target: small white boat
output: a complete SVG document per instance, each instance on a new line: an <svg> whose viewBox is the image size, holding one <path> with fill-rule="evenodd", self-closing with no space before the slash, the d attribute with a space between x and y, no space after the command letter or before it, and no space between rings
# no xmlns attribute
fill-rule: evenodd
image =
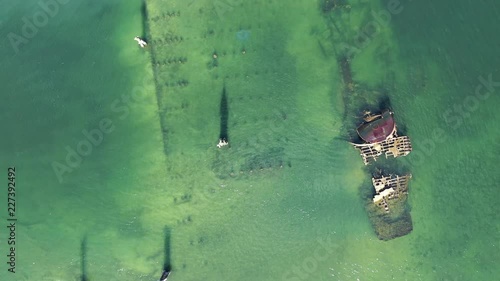
<svg viewBox="0 0 500 281"><path fill-rule="evenodd" d="M218 148L220 148L229 144L228 143L225 139L219 139L219 143L217 145Z"/></svg>
<svg viewBox="0 0 500 281"><path fill-rule="evenodd" d="M137 36L133 39L138 42L138 43L143 49L146 45L147 47L147 42L140 38L140 37Z"/></svg>

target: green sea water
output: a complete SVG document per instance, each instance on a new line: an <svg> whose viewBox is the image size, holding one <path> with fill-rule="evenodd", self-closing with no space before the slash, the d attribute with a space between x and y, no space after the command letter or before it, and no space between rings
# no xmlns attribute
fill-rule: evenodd
<svg viewBox="0 0 500 281"><path fill-rule="evenodd" d="M16 274L7 271L7 227L0 231L1 280L158 280L166 259L172 269L172 280L497 280L500 236L497 160L500 143L496 106L500 103L496 27L500 6L494 1L401 1L396 8L393 1L336 1L350 5L324 14L319 1L247 1L231 0L145 1L61 1L46 23L35 16L44 10L35 0L17 2L0 0L2 111L1 167L16 166ZM410 186L410 203L414 230L410 235L385 242L377 239L363 206L362 192L369 175L356 151L347 143L348 121L357 115L350 108L362 109L363 103L347 104L342 95L344 87L337 56L344 43L356 52L351 61L356 91L367 96L372 89L389 97L400 129L412 139L414 152L397 162L414 174ZM227 133L230 147L216 148L220 133L222 92L227 96ZM23 16L32 21L34 16L41 23L32 34L23 35ZM136 35L147 37L150 47L141 50L133 40ZM366 37L358 32L374 22L378 29ZM12 33L25 37L26 42L12 43ZM7 202L7 172L4 191L0 193L1 201ZM7 206L4 202L1 220L7 225ZM67 156L79 150L83 157Z"/></svg>

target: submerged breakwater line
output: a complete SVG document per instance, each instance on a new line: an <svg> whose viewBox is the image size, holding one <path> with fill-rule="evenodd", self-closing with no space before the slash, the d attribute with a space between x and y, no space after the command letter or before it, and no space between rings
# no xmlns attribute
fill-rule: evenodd
<svg viewBox="0 0 500 281"><path fill-rule="evenodd" d="M155 92L156 100L158 107L158 111L161 112L161 98L160 100L161 87L159 83L158 77L158 73L154 67L159 65L158 61L156 58L157 54L156 53L156 48L155 44L149 44L148 47L152 51L150 56L151 60L151 64L153 68L153 76L155 84ZM147 1L144 1L141 6L142 20L143 38L151 39L151 35L149 21L151 20L148 14ZM166 135L164 130L162 130L162 135L163 149L165 152L166 144ZM161 113L160 114L160 127L165 129L164 118L161 118Z"/></svg>

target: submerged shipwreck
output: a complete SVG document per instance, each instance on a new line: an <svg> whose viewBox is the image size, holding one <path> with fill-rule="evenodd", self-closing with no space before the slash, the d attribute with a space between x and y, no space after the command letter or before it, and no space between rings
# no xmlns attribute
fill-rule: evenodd
<svg viewBox="0 0 500 281"><path fill-rule="evenodd" d="M408 184L412 174L401 175L391 174L385 174L387 171L378 170L372 177L371 182L373 187L366 201L366 209L379 239L384 240L388 240L408 234L412 231L412 222L407 202L408 192ZM384 154L386 158L393 157L406 156L411 152L412 148L410 140L407 136L398 136L397 132L397 128L392 111L387 110L377 115L372 115L368 112L364 119L364 123L357 128L357 132L361 140L361 143L351 143L360 153L365 166L377 160L378 157Z"/></svg>
<svg viewBox="0 0 500 281"><path fill-rule="evenodd" d="M368 198L365 205L370 220L379 239L384 240L389 240L406 235L412 231L413 227L409 207L407 203L408 195L408 184L412 174L402 175L396 175L392 174L386 175L379 174L372 177L372 183L375 193L372 199Z"/></svg>
<svg viewBox="0 0 500 281"><path fill-rule="evenodd" d="M376 194L373 198L373 202L379 206L383 206L386 212L389 212L389 206L387 200L396 199L400 198L403 195L408 195L408 182L411 177L411 174L402 176L396 175L382 176L377 178L373 177L372 181Z"/></svg>
<svg viewBox="0 0 500 281"><path fill-rule="evenodd" d="M356 71L361 75L357 78L364 78L368 70L362 68L354 69L352 63L357 61L357 56L363 52L368 56L363 47L369 40L369 36L359 41L359 30L352 25L347 14L351 9L349 1L337 0L321 0L321 6L328 28L319 42L322 51L325 57L332 56L336 57L344 87L342 94L344 109L343 122L349 129L346 133L349 137L354 148L359 152L366 167L366 171L370 176L360 188L365 208L379 240L388 240L408 234L412 231L412 223L408 201L408 184L411 176L396 158L407 155L413 150L410 138L399 134L393 112L385 109L390 107L389 93L397 88L397 76L392 67L388 68L384 67L373 77L378 77L380 82L375 84L371 81L367 84L356 79ZM389 51L392 47L386 44L386 39L371 41L379 50L384 50L378 58L388 65L398 59L394 52ZM357 118L353 120L349 117L357 115L360 105L373 109L381 110L377 114L365 113L364 120L360 122ZM370 8L355 10L366 17L361 20L368 24L372 17ZM351 134L351 129L357 127L356 135ZM378 87L373 88L370 84Z"/></svg>
<svg viewBox="0 0 500 281"><path fill-rule="evenodd" d="M352 142L352 144L360 153L366 166L383 154L388 158L390 156L394 157L405 156L411 152L412 148L410 140L407 136L398 136L396 124L393 116L393 112L386 110L382 114L376 115L367 114L365 118L365 123L358 127L357 131L359 136L366 143L357 144Z"/></svg>

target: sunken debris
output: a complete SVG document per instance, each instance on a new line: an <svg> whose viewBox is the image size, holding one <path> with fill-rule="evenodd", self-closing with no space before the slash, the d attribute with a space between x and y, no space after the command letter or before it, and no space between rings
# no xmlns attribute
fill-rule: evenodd
<svg viewBox="0 0 500 281"><path fill-rule="evenodd" d="M397 136L397 130L392 111L386 109L382 114L376 115L372 115L368 112L364 118L365 122L357 128L357 133L364 143L351 143L360 153L363 159L364 164L367 165L373 161L376 161L378 157L384 154L387 159L390 156L394 157L405 156L411 152L412 146L408 136Z"/></svg>
<svg viewBox="0 0 500 281"><path fill-rule="evenodd" d="M321 4L321 8L324 13L328 13L337 9L342 8L350 9L352 7L344 2L348 2L344 0L323 0Z"/></svg>
<svg viewBox="0 0 500 281"><path fill-rule="evenodd" d="M375 193L371 192L371 196L366 199L365 207L377 237L381 240L389 240L409 234L413 228L412 220L408 203L408 184L412 174L400 175L388 174L390 175L374 175L372 178L372 183Z"/></svg>
<svg viewBox="0 0 500 281"><path fill-rule="evenodd" d="M397 202L402 196L408 194L408 183L412 176L409 174L402 176L396 175L382 176L377 178L375 177L372 178L372 183L376 193L373 199L373 203L379 206L384 208L387 213L390 212L390 206L389 201Z"/></svg>

